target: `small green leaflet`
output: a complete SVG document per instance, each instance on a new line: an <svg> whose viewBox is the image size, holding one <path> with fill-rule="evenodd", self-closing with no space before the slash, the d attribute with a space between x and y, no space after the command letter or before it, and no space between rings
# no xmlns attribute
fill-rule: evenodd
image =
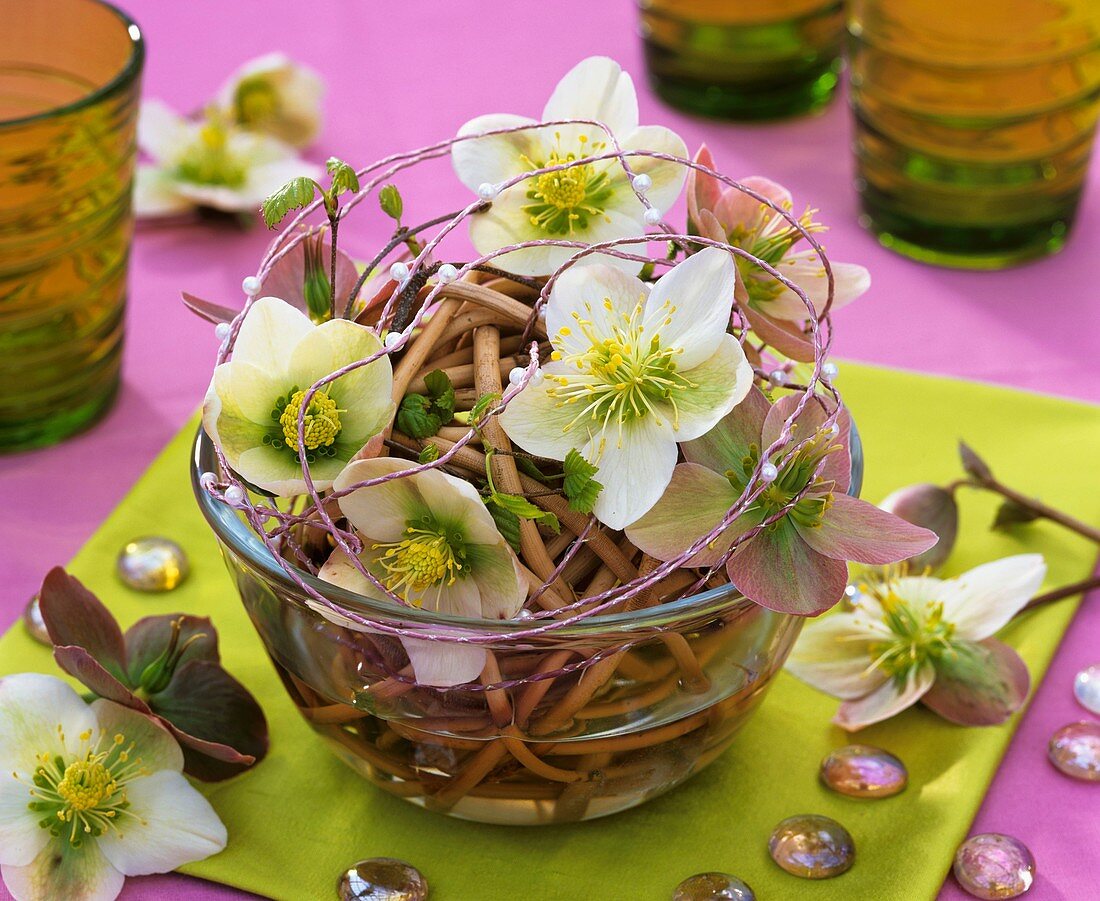
<svg viewBox="0 0 1100 901"><path fill-rule="evenodd" d="M493 392L484 394L479 397L469 412L468 422L473 426L477 427L488 412L490 408L497 404L501 398L501 394Z"/></svg>
<svg viewBox="0 0 1100 901"><path fill-rule="evenodd" d="M570 508L579 513L588 514L592 512L595 502L603 488L602 484L593 478L598 471L597 467L586 461L576 449L571 449L567 454L564 461L564 471L563 490Z"/></svg>
<svg viewBox="0 0 1100 901"><path fill-rule="evenodd" d="M415 438L426 438L436 434L442 426L453 419L455 400L454 388L448 376L440 370L435 370L426 376L425 381L430 397L414 393L408 394L403 398L396 415L397 426L403 433Z"/></svg>
<svg viewBox="0 0 1100 901"><path fill-rule="evenodd" d="M486 506L493 519L498 531L518 554L520 550L521 542L521 536L518 516L504 508L489 502L490 498L486 498Z"/></svg>
<svg viewBox="0 0 1100 901"><path fill-rule="evenodd" d="M317 185L313 180L307 177L298 177L290 181L267 198L262 205L263 218L267 227L273 229L292 210L301 208L309 204L314 198Z"/></svg>
<svg viewBox="0 0 1100 901"><path fill-rule="evenodd" d="M434 408L439 411L445 422L449 421L453 416L455 405L455 391L450 379L443 370L434 370L425 377L425 383L430 395Z"/></svg>
<svg viewBox="0 0 1100 901"><path fill-rule="evenodd" d="M358 178L353 168L347 163L335 157L330 157L326 163L326 169L331 176L330 196L335 197L346 192L358 192L360 187Z"/></svg>
<svg viewBox="0 0 1100 901"><path fill-rule="evenodd" d="M521 496L494 492L487 500L491 507L496 506L518 517L531 520L547 526L555 533L560 532L560 526L556 517L553 513L543 510Z"/></svg>
<svg viewBox="0 0 1100 901"><path fill-rule="evenodd" d="M403 200L396 186L392 184L387 184L380 189L378 197L379 205L384 213L398 222L403 214Z"/></svg>
<svg viewBox="0 0 1100 901"><path fill-rule="evenodd" d="M418 457L418 462L422 464L433 462L439 458L440 454L438 446L433 443L427 443L422 449Z"/></svg>

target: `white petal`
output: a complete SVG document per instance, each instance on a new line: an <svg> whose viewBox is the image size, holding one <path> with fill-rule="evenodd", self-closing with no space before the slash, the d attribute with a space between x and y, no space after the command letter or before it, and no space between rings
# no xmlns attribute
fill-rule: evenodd
<svg viewBox="0 0 1100 901"><path fill-rule="evenodd" d="M401 642L410 660L416 680L419 684L440 687L448 687L475 681L484 668L486 660L486 650L480 646L428 641L419 639L401 638Z"/></svg>
<svg viewBox="0 0 1100 901"><path fill-rule="evenodd" d="M239 358L235 358L216 367L210 389L217 397L220 404L219 414L243 418L266 428L272 425L271 415L275 407L276 400L287 392L293 384L285 373L285 360L272 361L271 365L265 366Z"/></svg>
<svg viewBox="0 0 1100 901"><path fill-rule="evenodd" d="M930 576L905 576L894 581L893 586L898 597L917 608L923 608L926 604L940 600L946 582L942 579ZM876 615L881 616L881 607L872 595L866 595L860 594L861 604L869 600L874 600Z"/></svg>
<svg viewBox="0 0 1100 901"><path fill-rule="evenodd" d="M509 619L515 616L523 606L527 596L527 581L520 568L518 560L508 543L498 536L497 544L468 544L468 558L472 564L472 578L477 584L479 592L480 614L484 619Z"/></svg>
<svg viewBox="0 0 1100 901"><path fill-rule="evenodd" d="M88 842L75 850L67 841L48 844L28 866L0 866L0 874L6 887L17 901L113 901L122 889L126 877L108 862L97 842Z"/></svg>
<svg viewBox="0 0 1100 901"><path fill-rule="evenodd" d="M828 282L823 266L818 262L816 253L808 251L790 256L779 262L776 269L804 291L818 314L824 309L828 296ZM836 311L864 294L870 288L870 274L865 268L856 264L833 262L831 266L834 278L834 297L830 312ZM795 321L805 320L809 315L804 301L791 289L784 287L774 299L762 303L762 308L769 316ZM764 275L770 283L772 277Z"/></svg>
<svg viewBox="0 0 1100 901"><path fill-rule="evenodd" d="M542 118L546 121L577 118L597 120L607 125L615 135L624 136L638 126L638 105L632 78L611 58L595 56L581 61L560 80L545 107Z"/></svg>
<svg viewBox="0 0 1100 901"><path fill-rule="evenodd" d="M646 192L646 198L658 209L665 213L671 208L682 192L688 169L681 164L642 156L627 157L630 167L637 174L647 174L653 182ZM682 158L687 157L687 148L681 137L663 126L642 126L622 138L621 145L624 150L644 150L663 153Z"/></svg>
<svg viewBox="0 0 1100 901"><path fill-rule="evenodd" d="M113 702L99 698L90 705L97 719L99 732L105 736L105 744L109 744L112 737L121 734L124 738L124 747L134 742L135 748L131 756L140 758L144 767L153 771L166 770L181 772L184 765L183 753L173 735L156 720Z"/></svg>
<svg viewBox="0 0 1100 901"><path fill-rule="evenodd" d="M277 496L286 497L306 493L306 487L300 463L284 448L280 449L258 443L242 452L235 462L231 461L232 465L244 479ZM319 458L309 465L311 478L317 491L327 490L339 474L351 453L340 456Z"/></svg>
<svg viewBox="0 0 1100 901"><path fill-rule="evenodd" d="M679 417L676 441L689 441L705 435L726 415L746 397L753 384L754 373L737 339L725 333L713 355L700 365L683 373L695 386L674 392Z"/></svg>
<svg viewBox="0 0 1100 901"><path fill-rule="evenodd" d="M444 523L452 523L464 533L465 540L474 544L493 545L505 545L504 539L500 535L489 512L476 489L469 482L450 475L434 467L411 477L424 501L435 517Z"/></svg>
<svg viewBox="0 0 1100 901"><path fill-rule="evenodd" d="M197 132L197 126L189 122L162 101L151 99L141 103L137 126L137 143L141 150L159 162L175 162L181 151L191 143Z"/></svg>
<svg viewBox="0 0 1100 901"><path fill-rule="evenodd" d="M299 342L316 327L305 314L280 299L273 297L261 297L251 306L240 328L233 350L233 360L247 362L269 373L286 372L286 364Z"/></svg>
<svg viewBox="0 0 1100 901"><path fill-rule="evenodd" d="M533 128L509 133L462 141L453 145L451 152L453 167L460 181L475 192L482 183L498 184L530 170L532 163L545 162L548 152L545 146L545 135L540 129ZM478 117L465 123L458 132L458 137L535 123L534 119L510 114L491 114ZM526 181L518 185L526 190Z"/></svg>
<svg viewBox="0 0 1100 901"><path fill-rule="evenodd" d="M877 668L869 669L874 659L870 651L871 643L882 637L866 627L860 619L847 613L837 613L822 619L812 621L806 625L785 666L796 677L822 691L840 699L853 699L863 697L880 687L889 677Z"/></svg>
<svg viewBox="0 0 1100 901"><path fill-rule="evenodd" d="M556 348L564 353L583 352L591 349L591 342L584 334L588 327L599 339L614 337L613 327L623 325L623 316L629 316L639 303L645 303L650 291L649 287L637 278L605 264L569 268L556 281L545 310L547 331ZM582 330L577 320L591 324ZM567 330L566 335L560 335L563 328Z"/></svg>
<svg viewBox="0 0 1100 901"><path fill-rule="evenodd" d="M55 677L33 673L22 673L0 678L0 765L9 780L13 770L22 774L32 774L37 764L36 755L43 753L54 754L64 752L75 755L80 747L79 734L96 727L96 718L90 708L68 684ZM59 733L59 726L64 735L64 744Z"/></svg>
<svg viewBox="0 0 1100 901"><path fill-rule="evenodd" d="M163 770L131 782L126 789L131 813L140 818L140 823L128 817L120 823L121 832L109 831L99 838L97 843L110 863L127 876L169 872L186 863L204 859L223 850L227 841L227 831L208 801L180 773Z"/></svg>
<svg viewBox="0 0 1100 901"><path fill-rule="evenodd" d="M646 305L646 333L659 335L662 346L684 349L675 359L679 370L691 369L709 359L718 348L729 325L736 281L736 266L729 254L720 248L706 248L690 257L661 276L653 287Z"/></svg>
<svg viewBox="0 0 1100 901"><path fill-rule="evenodd" d="M596 436L581 453L585 458L599 467L597 478L604 486L597 499L593 512L598 520L613 529L621 529L637 520L656 504L671 480L677 457L677 446L668 422L661 428L650 415L623 425L621 444L614 426L610 426L605 437Z"/></svg>
<svg viewBox="0 0 1100 901"><path fill-rule="evenodd" d="M990 637L1008 623L1038 591L1046 575L1046 564L1040 554L1022 554L981 565L944 584L939 600L944 604L944 620L955 624L959 637L978 641Z"/></svg>
<svg viewBox="0 0 1100 901"><path fill-rule="evenodd" d="M409 477L400 477L372 486L358 489L338 501L341 510L351 523L369 540L376 542L394 542L403 537L409 521L428 513L431 507L419 490L419 480ZM367 481L390 473L407 471L413 464L393 458L374 458L352 462L346 466L334 482L333 487L338 492L345 490L354 484Z"/></svg>
<svg viewBox="0 0 1100 901"><path fill-rule="evenodd" d="M564 363L554 362L542 367L543 378L538 384L530 383L511 400L499 418L502 428L511 440L530 453L550 459L563 460L570 449L583 447L588 442L589 432L584 421L571 426L572 421L580 411L577 405L566 404L550 396L547 391L555 387L552 377L571 372Z"/></svg>
<svg viewBox="0 0 1100 901"><path fill-rule="evenodd" d="M179 214L191 209L193 205L190 200L179 194L177 188L178 183L164 171L156 167L145 164L139 164L135 172L133 192L133 208L136 216L149 218Z"/></svg>
<svg viewBox="0 0 1100 901"><path fill-rule="evenodd" d="M42 815L28 808L31 798L29 787L30 772L24 770L19 776L28 782L13 778L11 770L0 774L0 864L20 867L29 865L46 845L50 837L49 832L38 825Z"/></svg>
<svg viewBox="0 0 1100 901"><path fill-rule="evenodd" d="M258 208L268 196L276 191L289 181L298 177L321 178L321 169L294 156L289 156L255 164L247 171L245 183L239 190L241 197L251 206Z"/></svg>
<svg viewBox="0 0 1100 901"><path fill-rule="evenodd" d="M916 703L931 687L935 678L935 671L931 664L926 664L918 670L911 671L904 686L900 687L894 679L889 679L878 688L860 699L843 701L832 721L848 731L856 731L866 726L889 718Z"/></svg>

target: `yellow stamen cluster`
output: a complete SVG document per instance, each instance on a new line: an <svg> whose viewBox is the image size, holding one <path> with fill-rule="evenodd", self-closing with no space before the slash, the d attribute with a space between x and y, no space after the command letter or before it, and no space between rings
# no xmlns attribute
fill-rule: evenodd
<svg viewBox="0 0 1100 901"><path fill-rule="evenodd" d="M543 173L535 178L533 187L526 194L531 203L522 207L532 225L550 234L564 235L587 227L589 216L605 216L604 205L610 194L607 174L597 171L592 163L582 163L557 171ZM572 163L604 148L606 144L596 143L589 147L587 135L579 135L580 152L561 150L561 134L556 132L554 148L545 162L536 162L523 155L523 162L533 170Z"/></svg>
<svg viewBox="0 0 1100 901"><path fill-rule="evenodd" d="M860 586L878 600L881 611L881 621L891 633L891 637L872 643L869 649L871 661L867 672L879 669L902 682L911 671L924 664L954 653L953 641L955 634L955 624L944 620L944 605L940 602L928 601L921 607L917 607L898 596L896 582Z"/></svg>
<svg viewBox="0 0 1100 901"><path fill-rule="evenodd" d="M463 573L463 566L446 536L430 528L420 528L409 525L404 532L408 537L396 542L372 544L373 550L385 549L378 561L383 571L381 579L386 588L407 602L420 606L423 602L423 593L436 588L436 601L442 588L452 585Z"/></svg>
<svg viewBox="0 0 1100 901"><path fill-rule="evenodd" d="M609 336L594 326L594 313L589 302L585 303L586 317L575 310L572 315L582 340L578 349L571 326L562 327L552 341L555 349L550 358L570 364L578 372L549 377L555 384L547 389L547 395L561 405L585 403L578 413L562 430L569 431L579 423L595 421L602 434L613 423L617 426L619 447L622 441L622 425L652 415L658 425L663 424L661 406L671 409L672 429L679 428L679 411L676 398L678 392L698 386L678 372L675 360L683 348L663 346L659 336L660 327L670 325L677 308L666 300L658 322L651 315L649 325L653 333L648 335L643 297L627 312L616 312L610 298L604 298L604 313L599 318L609 322Z"/></svg>
<svg viewBox="0 0 1100 901"><path fill-rule="evenodd" d="M196 140L185 151L178 166L178 175L182 180L204 185L213 185L237 188L244 184L247 170L229 149L227 128L219 119L207 119L200 129Z"/></svg>
<svg viewBox="0 0 1100 901"><path fill-rule="evenodd" d="M28 782L31 801L28 806L31 810L45 814L38 824L56 836L63 836L75 847L79 847L86 836L97 837L112 829L121 834L120 821L128 816L137 819L130 811L125 788L128 783L149 773L140 757L130 760L135 743L127 744L123 734L115 734L110 740L102 729L96 742L92 743L92 729L80 734L80 750L74 758L66 760L61 754L38 754L38 764L29 782L13 772L15 779ZM60 724L56 729L62 746L65 742L64 732Z"/></svg>
<svg viewBox="0 0 1100 901"><path fill-rule="evenodd" d="M345 411L337 408L336 403L324 390L314 393L304 418L304 440L306 451L333 445L341 430L340 413ZM298 418L305 395L305 391L297 390L291 396L280 416L279 420L287 446L291 448L298 448Z"/></svg>

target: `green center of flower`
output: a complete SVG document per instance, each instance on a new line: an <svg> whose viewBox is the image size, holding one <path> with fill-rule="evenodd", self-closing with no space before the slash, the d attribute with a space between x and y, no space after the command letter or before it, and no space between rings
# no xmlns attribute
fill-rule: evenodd
<svg viewBox="0 0 1100 901"><path fill-rule="evenodd" d="M226 126L218 120L210 119L200 129L198 139L187 148L177 168L177 175L181 180L203 185L240 188L246 180L246 167L232 153L228 145L228 134Z"/></svg>
<svg viewBox="0 0 1100 901"><path fill-rule="evenodd" d="M614 315L611 300L605 297L604 306L610 321L610 336L597 334L593 324L591 305L585 302L588 317L573 311L575 327L582 339L578 348L573 327L563 326L553 340L552 360L564 362L577 371L548 377L553 384L547 389L547 396L555 400L558 407L575 404L581 408L562 431L570 431L580 422L596 422L601 432L613 424L618 428L620 447L622 425L652 415L659 426L663 423L657 404L667 404L671 409L673 430L679 428L679 413L676 398L678 392L695 388L696 384L677 371L676 357L683 352L683 348L663 346L658 334L647 335L644 320L644 297L629 311ZM670 324L676 309L667 299L662 309L664 326Z"/></svg>
<svg viewBox="0 0 1100 901"><path fill-rule="evenodd" d="M324 389L313 394L304 416L304 444L307 460L313 462L318 454L322 456L333 456L335 452L334 444L342 428L339 414L346 411L338 408L336 403ZM277 421L281 431L274 435L266 435L263 442L279 448L285 447L295 449L296 458L301 450L298 440L298 422L306 392L294 388L287 398L279 397L271 417Z"/></svg>
<svg viewBox="0 0 1100 901"><path fill-rule="evenodd" d="M410 522L405 529L405 538L395 542L372 544L373 549L383 551L377 561L381 571L380 579L387 589L402 598L405 602L420 606L424 603L424 595L434 589L436 606L441 592L467 574L463 544L459 536L440 527L428 519L417 524Z"/></svg>
<svg viewBox="0 0 1100 901"><path fill-rule="evenodd" d="M38 825L58 837L64 836L73 847L79 847L87 836L99 837L112 828L121 834L120 820L136 816L130 812L125 787L132 779L149 774L139 757L131 760L132 742L127 746L124 735L116 734L109 742L102 730L97 743L91 744L92 734L90 730L80 735L81 749L75 758L67 761L61 755L39 754L37 767L29 781L12 774L28 785L31 798L27 808L44 815ZM65 739L62 727L58 726L58 736L63 744Z"/></svg>
<svg viewBox="0 0 1100 901"><path fill-rule="evenodd" d="M255 125L264 123L275 116L279 108L279 96L270 81L262 76L252 76L242 80L238 85L234 98L235 109L237 120L244 125Z"/></svg>
<svg viewBox="0 0 1100 901"><path fill-rule="evenodd" d="M565 235L588 228L590 216L605 216L606 204L612 193L608 176L589 162L537 176L526 195L531 202L522 207L532 225L551 235ZM597 142L589 149L587 135L582 135L578 138L581 148L579 152L566 152L561 149L561 135L557 134L555 147L546 161L534 161L525 156L521 159L533 170L572 163L592 153L601 151L605 145Z"/></svg>
<svg viewBox="0 0 1100 901"><path fill-rule="evenodd" d="M871 669L880 669L899 681L904 681L911 671L927 662L933 662L946 655L956 653L952 643L955 632L955 625L944 620L944 608L942 603L930 601L921 609L909 604L898 596L890 583L869 589L882 607L882 621L892 633L891 638L870 644Z"/></svg>
<svg viewBox="0 0 1100 901"><path fill-rule="evenodd" d="M781 262L791 248L803 235L784 218L776 214L762 224L749 229L740 226L728 232L728 240L733 245L747 250L759 259L774 267ZM736 263L749 296L750 302L754 307L763 308L784 290L784 286L753 261L737 257ZM799 219L799 224L809 232L825 231L825 227L813 221L814 210L808 209Z"/></svg>

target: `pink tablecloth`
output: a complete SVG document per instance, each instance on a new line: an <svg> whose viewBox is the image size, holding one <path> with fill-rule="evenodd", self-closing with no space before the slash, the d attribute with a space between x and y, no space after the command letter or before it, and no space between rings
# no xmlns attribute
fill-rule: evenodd
<svg viewBox="0 0 1100 901"><path fill-rule="evenodd" d="M360 0L250 3L198 0L184 4L129 0L128 9L142 25L149 43L145 93L190 110L210 96L228 70L249 57L283 49L320 70L329 85L326 127L317 152L363 162L447 136L468 118L487 111L538 114L552 84L571 64L592 53L614 56L636 75L644 122L660 122L675 128L693 148L705 139L723 169L733 175L766 174L792 188L797 205L811 202L832 227L825 244L834 259L862 262L872 270L872 293L838 316L838 356L1100 401L1100 309L1096 291L1100 224L1100 179L1094 174L1071 243L1059 257L997 274L958 273L921 266L889 254L856 226L847 109L838 101L822 116L788 124L750 127L693 120L663 107L646 91L632 3L567 0L539 7L502 0L414 0L377 6ZM134 244L125 383L117 407L99 427L61 447L0 459L0 492L13 512L0 527L3 556L0 628L14 621L50 565L66 561L94 530L159 449L193 411L207 383L215 349L212 329L182 310L178 290L237 304L240 280L251 272L268 237L259 229L249 233L205 227L143 229ZM1069 696L1073 672L1100 659L1100 596L1087 600L1025 718L978 817L975 831L1007 831L1027 841L1039 861L1040 879L1031 897L1073 900L1095 897L1100 878L1097 788L1058 776L1043 760L1046 739L1055 727L1083 715ZM465 190L439 170L400 182L412 220L466 200ZM130 880L122 897L131 899L244 897L235 891L176 876ZM353 252L384 236L361 236ZM949 884L943 897L963 897Z"/></svg>

